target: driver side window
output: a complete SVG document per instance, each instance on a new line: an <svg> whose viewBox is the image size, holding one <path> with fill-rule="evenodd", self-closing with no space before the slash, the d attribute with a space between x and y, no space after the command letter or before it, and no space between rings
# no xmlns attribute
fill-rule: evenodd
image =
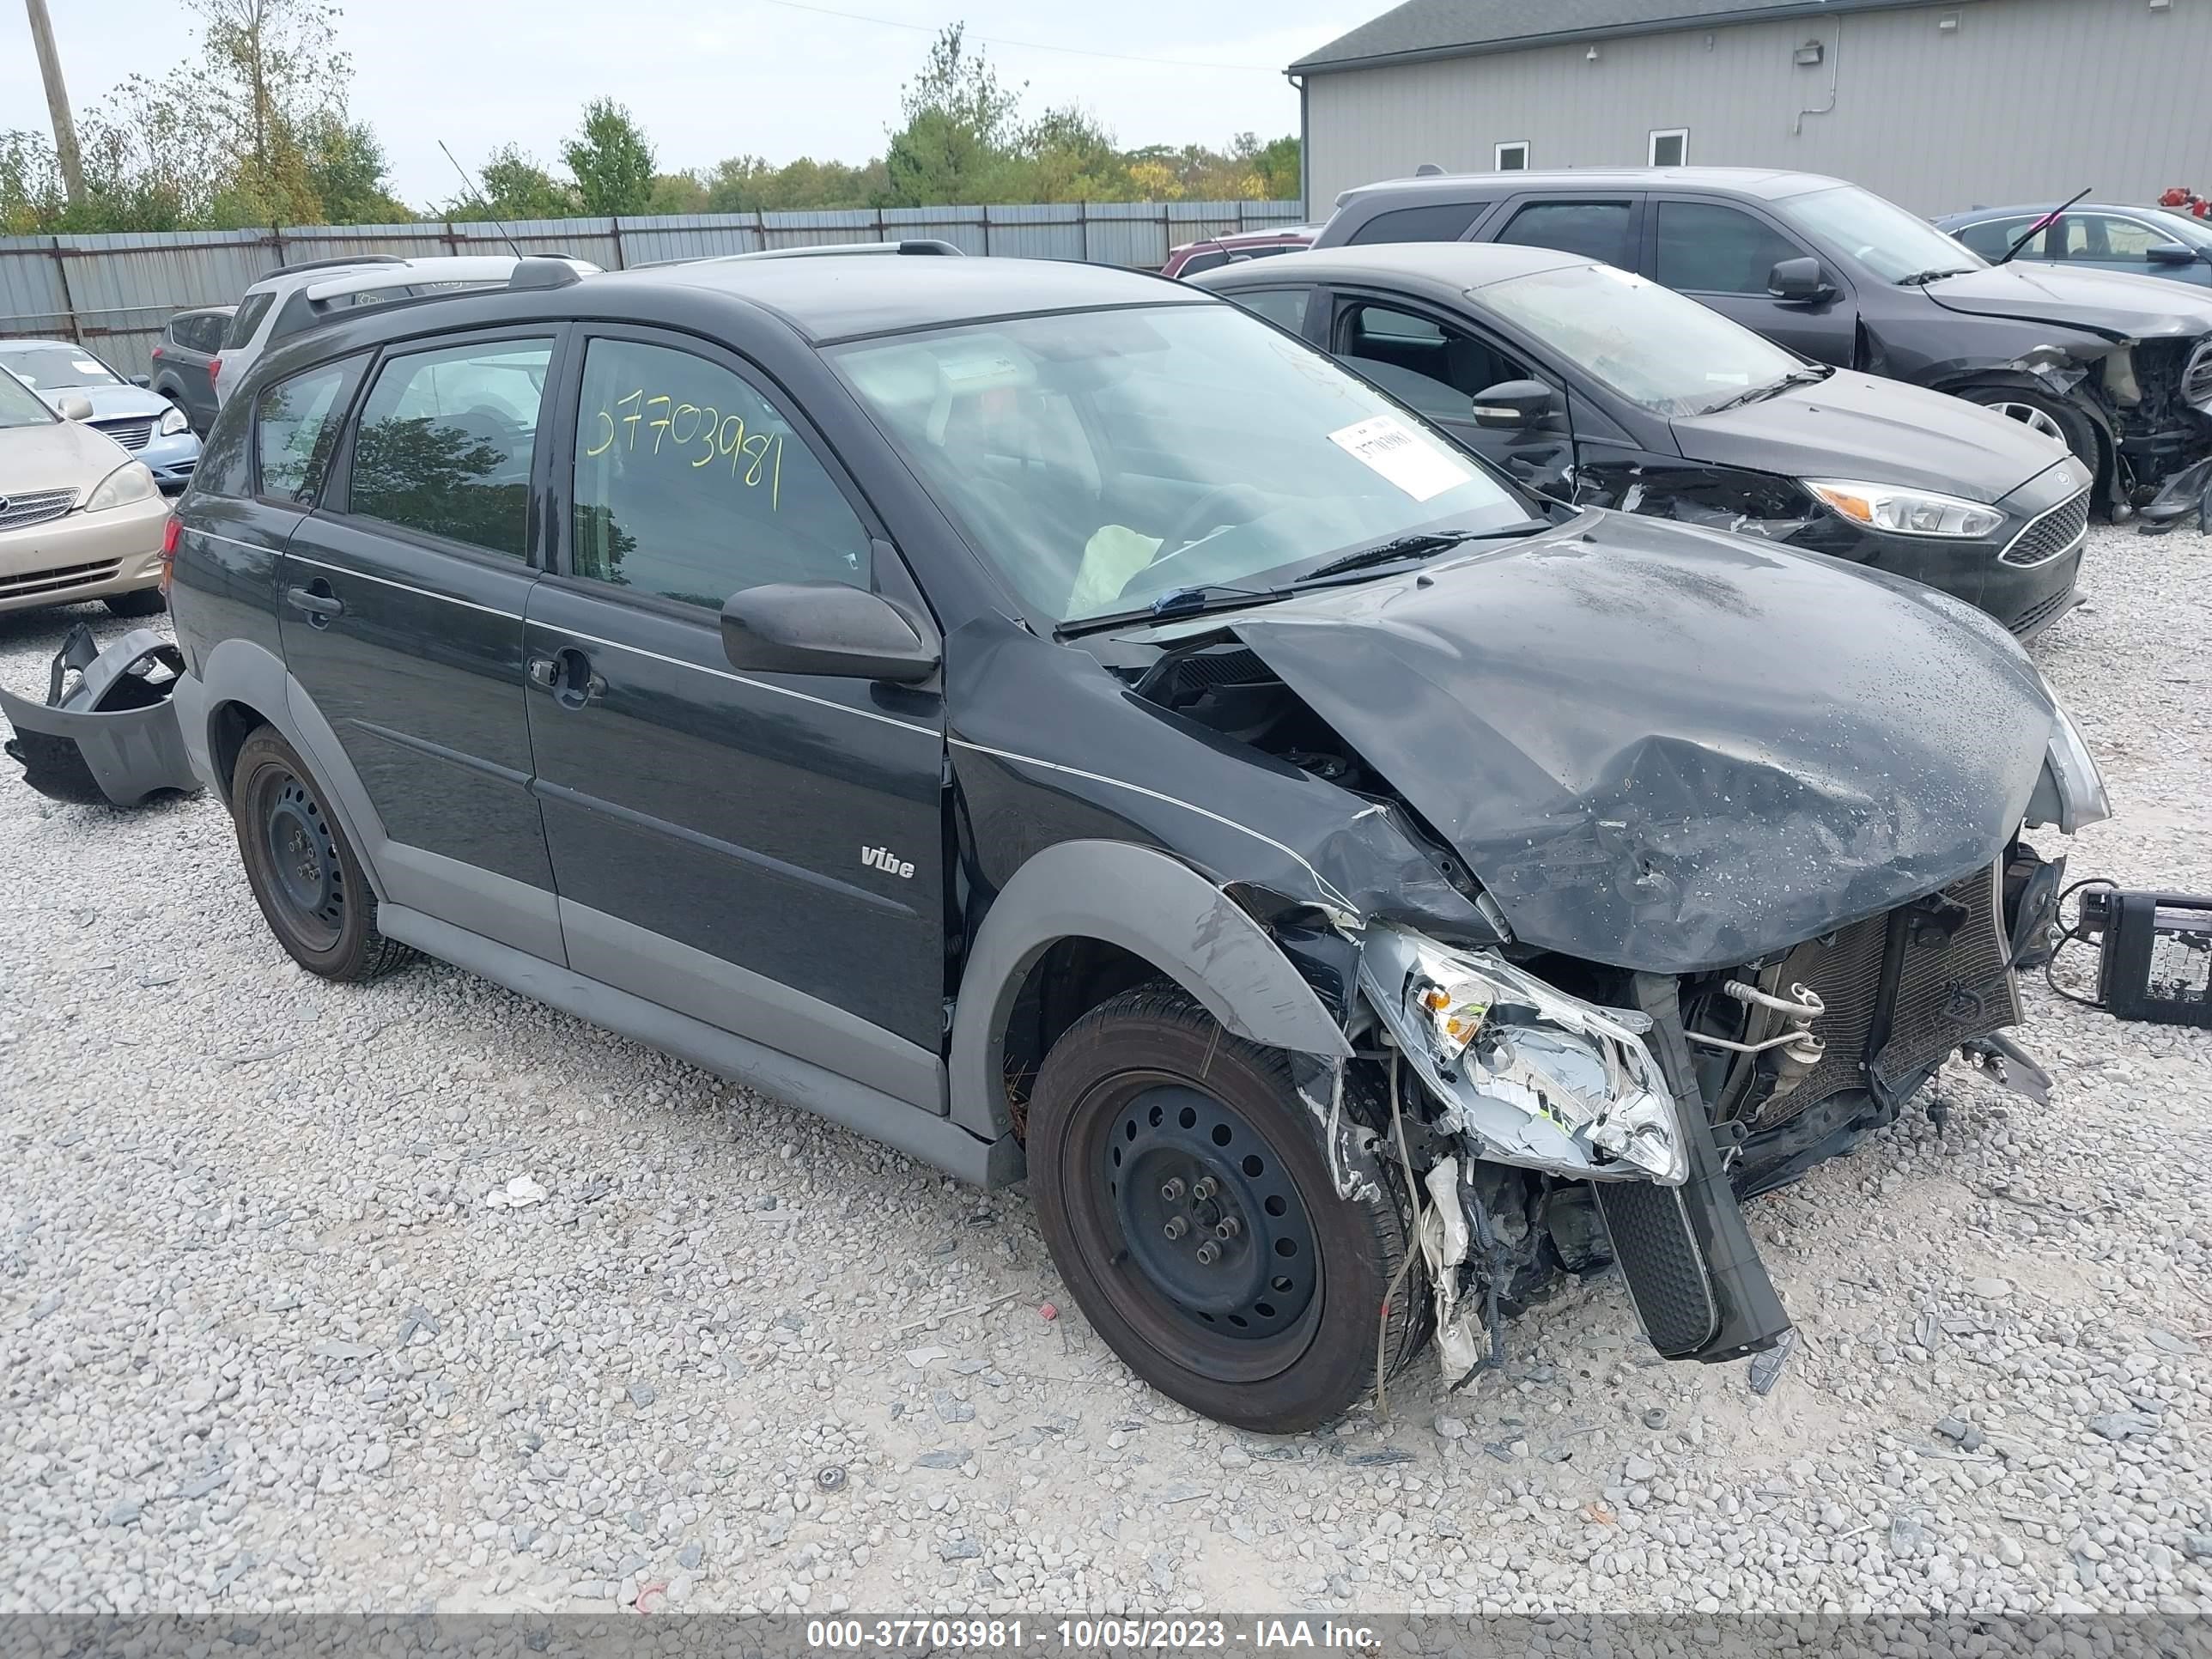
<svg viewBox="0 0 2212 1659"><path fill-rule="evenodd" d="M769 401L732 370L687 351L624 339L599 338L590 342L585 360L574 459L572 573L579 577L714 611L739 589L773 582L834 581L866 588L871 579L870 539L861 521L804 438Z"/></svg>
<svg viewBox="0 0 2212 1659"><path fill-rule="evenodd" d="M1338 350L1346 364L1407 404L1433 418L1465 422L1470 418L1469 404L1477 394L1504 380L1534 378L1528 367L1473 334L1406 311L1374 304L1355 304L1340 319Z"/></svg>

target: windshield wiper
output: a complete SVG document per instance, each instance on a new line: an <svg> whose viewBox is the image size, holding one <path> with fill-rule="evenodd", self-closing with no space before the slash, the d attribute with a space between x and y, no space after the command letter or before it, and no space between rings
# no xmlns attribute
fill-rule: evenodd
<svg viewBox="0 0 2212 1659"><path fill-rule="evenodd" d="M1173 621L1215 611L1233 609L1291 597L1289 588L1256 589L1218 583L1177 587L1159 594L1142 607L1071 620L1054 629L1057 638L1071 638L1124 626Z"/></svg>
<svg viewBox="0 0 2212 1659"><path fill-rule="evenodd" d="M1834 372L1832 365L1806 365L1790 371L1774 381L1750 388L1699 410L1700 416L1720 412L1775 397L1794 386L1818 382L1829 377Z"/></svg>
<svg viewBox="0 0 2212 1659"><path fill-rule="evenodd" d="M1970 274L1972 268L1966 267L1934 268L1910 274L1896 279L1896 286L1925 286L1936 281L1955 275Z"/></svg>
<svg viewBox="0 0 2212 1659"><path fill-rule="evenodd" d="M1297 578L1297 585L1304 586L1337 574L1438 552L1472 541L1510 538L1534 533L1553 527L1548 520L1528 519L1485 530L1454 529L1410 533L1343 555Z"/></svg>
<svg viewBox="0 0 2212 1659"><path fill-rule="evenodd" d="M2090 193L2094 185L2083 189L2057 209L2034 221L1993 264L1998 268L2008 264L2034 237L2058 221L2065 213Z"/></svg>

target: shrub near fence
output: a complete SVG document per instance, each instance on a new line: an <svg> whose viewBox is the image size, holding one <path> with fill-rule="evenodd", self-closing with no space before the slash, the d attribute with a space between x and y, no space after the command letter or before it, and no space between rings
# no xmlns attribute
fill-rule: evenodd
<svg viewBox="0 0 2212 1659"><path fill-rule="evenodd" d="M778 247L923 238L948 240L969 253L1079 260L1156 269L1174 245L1299 221L1298 202L1167 203L933 207L516 222L501 228L489 222L433 222L392 225L0 238L0 336L57 336L80 341L126 374L149 372L150 350L168 316L182 307L235 302L248 283L279 264L368 252L413 256L506 252L512 242L526 252L574 254L610 270Z"/></svg>

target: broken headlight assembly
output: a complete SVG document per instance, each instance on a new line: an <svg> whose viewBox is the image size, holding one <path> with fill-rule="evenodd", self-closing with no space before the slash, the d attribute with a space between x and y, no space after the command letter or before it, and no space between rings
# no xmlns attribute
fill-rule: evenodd
<svg viewBox="0 0 2212 1659"><path fill-rule="evenodd" d="M1468 1133L1495 1160L1578 1178L1628 1178L1680 1185L1688 1174L1688 1153L1673 1095L1644 1037L1651 1022L1635 1012L1605 1008L1562 992L1494 954L1456 949L1399 928L1374 928L1364 939L1360 975L1369 998L1413 1068L1443 1107L1446 1131Z"/></svg>
<svg viewBox="0 0 2212 1659"><path fill-rule="evenodd" d="M2030 825L2056 824L2062 833L2071 836L2081 827L2110 818L2111 806L2102 775L2081 731L2046 684L2045 693L2051 697L2056 716L2044 767L2029 804L2025 821Z"/></svg>
<svg viewBox="0 0 2212 1659"><path fill-rule="evenodd" d="M1806 479L1803 483L1814 497L1843 518L1868 527L1899 534L1953 538L1974 538L1990 535L2005 522L2005 514L1990 506L1932 492L1847 480Z"/></svg>

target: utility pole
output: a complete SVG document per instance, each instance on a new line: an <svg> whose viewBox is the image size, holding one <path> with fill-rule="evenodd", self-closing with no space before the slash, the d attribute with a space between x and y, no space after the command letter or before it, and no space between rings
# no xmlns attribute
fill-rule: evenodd
<svg viewBox="0 0 2212 1659"><path fill-rule="evenodd" d="M41 71L55 137L57 157L70 204L74 207L81 203L83 193L82 174L74 122L45 0L27 0L30 27Z"/></svg>

